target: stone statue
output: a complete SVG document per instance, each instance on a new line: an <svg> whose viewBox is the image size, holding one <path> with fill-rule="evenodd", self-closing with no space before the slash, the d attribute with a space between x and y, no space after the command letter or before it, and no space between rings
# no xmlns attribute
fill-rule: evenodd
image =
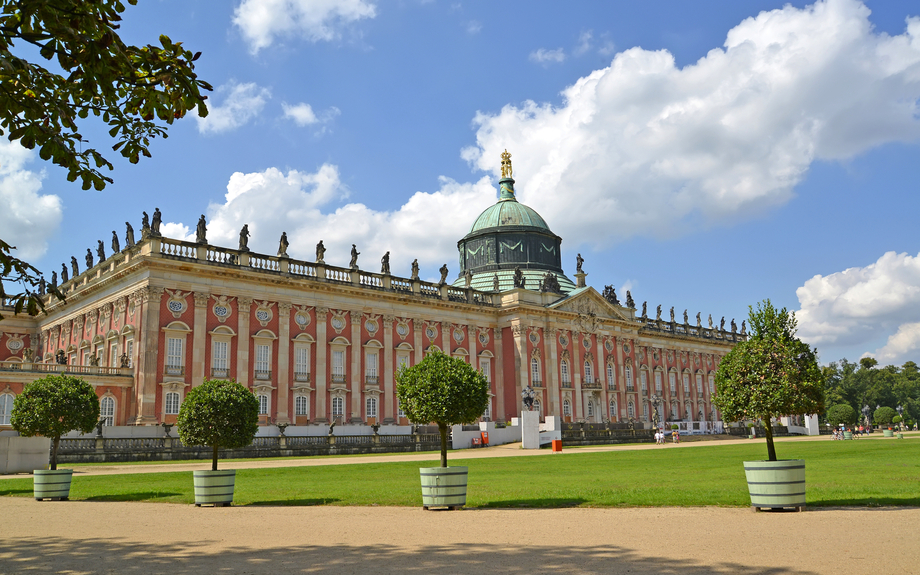
<svg viewBox="0 0 920 575"><path fill-rule="evenodd" d="M603 291L602 296L610 303L614 305L620 305L620 303L615 292L615 288L611 285L606 285Z"/></svg>
<svg viewBox="0 0 920 575"><path fill-rule="evenodd" d="M331 436L334 434L333 431L335 426L337 422L337 418L333 417L330 423L329 429L328 431L328 435Z"/></svg>
<svg viewBox="0 0 920 575"><path fill-rule="evenodd" d="M134 236L134 232L133 228L129 222L125 222L126 226L126 248L130 248L134 246L135 242Z"/></svg>
<svg viewBox="0 0 920 575"><path fill-rule="evenodd" d="M558 282L556 275L548 272L545 275L542 283L540 287L542 292L557 293L562 293L561 287Z"/></svg>
<svg viewBox="0 0 920 575"><path fill-rule="evenodd" d="M657 307L656 312L656 321L660 322L661 320L661 306L660 303Z"/></svg>
<svg viewBox="0 0 920 575"><path fill-rule="evenodd" d="M644 301L642 305L642 312L641 317L643 318L647 318L647 301Z"/></svg>
<svg viewBox="0 0 920 575"><path fill-rule="evenodd" d="M57 364L62 365L66 365L67 363L66 356L64 350L58 350L55 355L55 360Z"/></svg>
<svg viewBox="0 0 920 575"><path fill-rule="evenodd" d="M697 328L701 328L702 327L701 322L701 315L699 311L696 315L696 326Z"/></svg>
<svg viewBox="0 0 920 575"><path fill-rule="evenodd" d="M724 315L721 319L720 324L720 330L723 331L724 331L725 324L725 320Z"/></svg>
<svg viewBox="0 0 920 575"><path fill-rule="evenodd" d="M52 290L55 290L57 287L57 273L58 272L54 271L52 273L52 277L50 287L51 285Z"/></svg>
<svg viewBox="0 0 920 575"><path fill-rule="evenodd" d="M356 250L356 244L353 244L351 251L351 258L349 266L351 270L358 270L358 257L361 253Z"/></svg>
<svg viewBox="0 0 920 575"><path fill-rule="evenodd" d="M279 246L278 250L277 255L281 257L288 257L287 250L289 246L289 242L285 231L283 231L279 240Z"/></svg>
<svg viewBox="0 0 920 575"><path fill-rule="evenodd" d="M636 307L635 302L632 297L631 294L630 290L627 290L626 294L626 307L631 309L635 309Z"/></svg>
<svg viewBox="0 0 920 575"><path fill-rule="evenodd" d="M411 278L409 279L415 280L419 280L419 267L418 260L414 259L411 265Z"/></svg>
<svg viewBox="0 0 920 575"><path fill-rule="evenodd" d="M444 285L449 272L448 268L446 264L443 264L439 270L440 274L439 286L440 285Z"/></svg>
<svg viewBox="0 0 920 575"><path fill-rule="evenodd" d="M512 172L511 155L506 149L501 155L501 178L512 178Z"/></svg>
<svg viewBox="0 0 920 575"><path fill-rule="evenodd" d="M712 329L713 327L713 322L711 314L709 314L708 317L708 325L709 329Z"/></svg>
<svg viewBox="0 0 920 575"><path fill-rule="evenodd" d="M72 275L75 279L79 274L78 263L76 258L72 256L71 259L71 263Z"/></svg>
<svg viewBox="0 0 920 575"><path fill-rule="evenodd" d="M24 361L27 363L32 363L34 358L34 350L30 347L23 349L23 353Z"/></svg>
<svg viewBox="0 0 920 575"><path fill-rule="evenodd" d="M160 230L161 222L161 213L158 207L156 207L151 222L151 235L157 237L161 236Z"/></svg>
<svg viewBox="0 0 920 575"><path fill-rule="evenodd" d="M500 291L500 282L497 273L493 275L493 291L498 292Z"/></svg>
<svg viewBox="0 0 920 575"><path fill-rule="evenodd" d="M583 269L582 268L584 261L580 253L578 253L576 259L576 272L579 273L583 273Z"/></svg>
<svg viewBox="0 0 920 575"><path fill-rule="evenodd" d="M390 270L390 253L388 250L381 259L381 273L385 275L390 275L391 271Z"/></svg>
<svg viewBox="0 0 920 575"><path fill-rule="evenodd" d="M675 321L675 315L674 306L671 306L670 311L670 323L674 323Z"/></svg>
<svg viewBox="0 0 920 575"><path fill-rule="evenodd" d="M326 249L323 244L323 240L320 240L316 246L316 263L320 264L324 264L324 256Z"/></svg>
<svg viewBox="0 0 920 575"><path fill-rule="evenodd" d="M149 221L149 217L146 211L144 211L142 217L142 239L147 238L150 234L151 230Z"/></svg>
<svg viewBox="0 0 920 575"><path fill-rule="evenodd" d="M250 236L250 233L248 229L248 224L244 224L239 234L239 246L238 251L245 252L250 251L248 247L248 240Z"/></svg>
<svg viewBox="0 0 920 575"><path fill-rule="evenodd" d="M207 244L206 233L207 232L205 216L202 214L199 219L196 229L196 243L201 244Z"/></svg>
<svg viewBox="0 0 920 575"><path fill-rule="evenodd" d="M41 276L39 282L38 291L39 295L45 295L46 291L46 284L45 280L43 276Z"/></svg>
<svg viewBox="0 0 920 575"><path fill-rule="evenodd" d="M525 279L522 271L518 266L514 272L513 284L515 288L524 288L525 283Z"/></svg>
<svg viewBox="0 0 920 575"><path fill-rule="evenodd" d="M737 332L737 326L735 321L734 318L732 318L730 323L731 329L731 331L733 334Z"/></svg>
<svg viewBox="0 0 920 575"><path fill-rule="evenodd" d="M120 244L116 231L112 230L112 235L111 246L113 251L113 255L118 253L121 251Z"/></svg>
<svg viewBox="0 0 920 575"><path fill-rule="evenodd" d="M683 321L685 325L688 325L688 312L686 308L683 313Z"/></svg>
<svg viewBox="0 0 920 575"><path fill-rule="evenodd" d="M93 262L93 258L91 250L88 247L87 250L85 258L86 265L88 270L92 268L94 264Z"/></svg>
<svg viewBox="0 0 920 575"><path fill-rule="evenodd" d="M465 285L468 288L470 288L473 280L473 274L471 270L467 269L464 273Z"/></svg>
<svg viewBox="0 0 920 575"><path fill-rule="evenodd" d="M746 335L746 321L742 321L741 328L741 332L740 330L741 335Z"/></svg>
<svg viewBox="0 0 920 575"><path fill-rule="evenodd" d="M104 246L103 242L100 240L98 240L97 249L97 254L99 258L99 262L100 264L105 261L106 257L105 258Z"/></svg>
<svg viewBox="0 0 920 575"><path fill-rule="evenodd" d="M126 353L122 353L119 359L121 368L126 368L130 367L129 364L129 359Z"/></svg>
<svg viewBox="0 0 920 575"><path fill-rule="evenodd" d="M99 357L96 355L91 355L89 359L90 363L90 366L98 367L99 365Z"/></svg>
<svg viewBox="0 0 920 575"><path fill-rule="evenodd" d="M68 277L68 271L66 265L62 263L61 282L62 284L67 282L69 278Z"/></svg>

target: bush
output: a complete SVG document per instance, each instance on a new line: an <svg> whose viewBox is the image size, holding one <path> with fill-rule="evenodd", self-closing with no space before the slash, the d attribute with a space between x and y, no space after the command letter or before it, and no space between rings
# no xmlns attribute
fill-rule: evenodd
<svg viewBox="0 0 920 575"><path fill-rule="evenodd" d="M839 404L831 407L827 412L827 421L831 426L836 427L841 424L855 424L857 420L857 413L849 404Z"/></svg>
<svg viewBox="0 0 920 575"><path fill-rule="evenodd" d="M678 430L679 428L680 427L676 424L672 424L671 427L672 430Z"/></svg>
<svg viewBox="0 0 920 575"><path fill-rule="evenodd" d="M89 434L99 421L100 409L98 398L92 386L83 380L73 376L63 374L49 376L35 380L25 386L24 391L15 398L10 422L14 430L27 437L38 435L52 439L52 446L50 458L50 470L58 469L56 458L61 436L74 430Z"/></svg>
<svg viewBox="0 0 920 575"><path fill-rule="evenodd" d="M188 393L181 407L177 420L179 436L184 445L206 445L213 448L212 470L217 470L218 450L240 448L250 445L258 430L258 400L252 392L242 385L234 381L220 380L207 380Z"/></svg>
<svg viewBox="0 0 920 575"><path fill-rule="evenodd" d="M886 406L876 409L873 415L873 420L876 425L886 425L892 423L893 418L897 416L896 410Z"/></svg>
<svg viewBox="0 0 920 575"><path fill-rule="evenodd" d="M902 422L903 420L903 418L899 415L897 415L892 418L892 423L894 424L898 424Z"/></svg>
<svg viewBox="0 0 920 575"><path fill-rule="evenodd" d="M441 467L447 467L447 431L449 426L472 423L482 415L488 405L489 386L483 374L461 359L449 357L433 347L421 362L411 367L403 367L397 374L397 395L399 403L409 420L416 424L437 423L441 437Z"/></svg>

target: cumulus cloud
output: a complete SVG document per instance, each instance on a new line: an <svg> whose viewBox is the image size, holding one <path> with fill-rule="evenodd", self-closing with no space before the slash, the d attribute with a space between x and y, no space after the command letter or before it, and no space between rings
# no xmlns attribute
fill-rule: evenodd
<svg viewBox="0 0 920 575"><path fill-rule="evenodd" d="M801 337L813 345L861 345L890 333L887 344L873 353L882 362L899 363L908 358L909 352L920 350L920 254L913 256L903 253L888 252L867 267L856 267L825 276L815 275L796 291L801 309L796 312Z"/></svg>
<svg viewBox="0 0 920 575"><path fill-rule="evenodd" d="M531 61L545 65L552 63L562 63L565 59L565 55L562 48L551 50L541 48L528 55Z"/></svg>
<svg viewBox="0 0 920 575"><path fill-rule="evenodd" d="M217 94L224 95L222 105L212 104L211 99L207 100L209 113L207 117L196 117L199 132L203 134L228 132L240 127L259 115L264 107L266 100L270 98L271 94L269 90L258 86L254 83L237 83L232 81L216 89Z"/></svg>
<svg viewBox="0 0 920 575"><path fill-rule="evenodd" d="M35 156L34 152L23 147L19 143L0 140L0 238L17 249L12 255L27 261L41 257L47 250L48 240L57 230L62 220L62 206L60 198L55 195L40 193L44 173L30 171L24 168Z"/></svg>
<svg viewBox="0 0 920 575"><path fill-rule="evenodd" d="M318 115L314 112L312 107L309 104L301 102L292 106L283 101L282 106L285 118L289 118L297 125L303 127L316 124L323 124L327 123L340 114L340 110L336 107L332 107Z"/></svg>
<svg viewBox="0 0 920 575"><path fill-rule="evenodd" d="M289 254L294 257L313 261L317 242L322 239L328 251L325 260L332 265L347 266L352 242L363 253L358 262L362 269L378 271L380 256L391 250L394 274L408 274L411 261L416 258L436 278L436 268L446 262L450 265L456 261L456 241L467 233L469 225L482 210L496 200L496 190L487 176L475 183L461 183L441 177L439 190L431 192L417 192L396 210L384 211L374 210L361 203L345 203L350 191L341 181L337 165L324 164L312 173L292 170L285 173L275 167L254 173L236 173L231 176L223 202L210 204L208 208L208 239L211 244L236 247L241 226L248 223L251 236L249 247L257 252L275 254L281 231L286 231L290 242ZM451 272L460 272L454 265Z"/></svg>
<svg viewBox="0 0 920 575"><path fill-rule="evenodd" d="M578 43L573 52L575 55L579 55L583 54L587 52L591 49L592 45L593 35L592 31L588 30L589 31L582 32L579 36Z"/></svg>
<svg viewBox="0 0 920 575"><path fill-rule="evenodd" d="M269 46L278 38L296 36L314 42L335 40L340 37L341 28L362 19L376 17L375 3L364 0L243 0L234 12L233 23L238 27L253 53Z"/></svg>
<svg viewBox="0 0 920 575"><path fill-rule="evenodd" d="M561 105L528 101L520 105L507 105L499 112L476 114L477 143L461 153L475 168L498 174L500 152L506 148L513 154L520 198L542 213L553 214L552 227L572 244L605 245L635 235L671 237L706 226L738 221L787 202L813 161L844 159L886 142L916 140L920 135L920 18L909 18L903 35L874 34L866 6L855 0L830 0L802 9L789 6L746 19L728 33L723 48L715 48L697 62L679 69L670 53L632 48L617 54L610 65L578 80L563 91ZM593 209L571 209L573 202Z"/></svg>

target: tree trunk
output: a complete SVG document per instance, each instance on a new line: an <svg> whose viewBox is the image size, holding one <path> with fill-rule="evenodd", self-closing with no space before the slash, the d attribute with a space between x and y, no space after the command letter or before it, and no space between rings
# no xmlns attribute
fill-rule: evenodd
<svg viewBox="0 0 920 575"><path fill-rule="evenodd" d="M447 434L448 430L446 424L438 423L439 427L441 446L441 467L446 469L447 465Z"/></svg>
<svg viewBox="0 0 920 575"><path fill-rule="evenodd" d="M60 437L55 437L52 441L51 455L50 458L50 470L57 470L57 452L59 447Z"/></svg>
<svg viewBox="0 0 920 575"><path fill-rule="evenodd" d="M771 418L768 417L764 419L765 424L766 442L768 450L768 461L777 461L777 459L773 440L773 436L772 423Z"/></svg>
<svg viewBox="0 0 920 575"><path fill-rule="evenodd" d="M216 471L219 469L217 468L218 462L218 447L219 446L215 445L211 448L213 449L212 464L212 471Z"/></svg>

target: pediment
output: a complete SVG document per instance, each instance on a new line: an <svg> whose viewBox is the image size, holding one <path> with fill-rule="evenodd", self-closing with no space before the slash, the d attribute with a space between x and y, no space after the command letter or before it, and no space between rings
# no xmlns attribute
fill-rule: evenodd
<svg viewBox="0 0 920 575"><path fill-rule="evenodd" d="M585 287L570 293L568 297L557 301L547 307L551 309L578 314L579 318L575 321L583 331L592 332L599 328L598 322L608 319L620 321L631 321L631 317L625 308L621 308L610 303L592 287Z"/></svg>

